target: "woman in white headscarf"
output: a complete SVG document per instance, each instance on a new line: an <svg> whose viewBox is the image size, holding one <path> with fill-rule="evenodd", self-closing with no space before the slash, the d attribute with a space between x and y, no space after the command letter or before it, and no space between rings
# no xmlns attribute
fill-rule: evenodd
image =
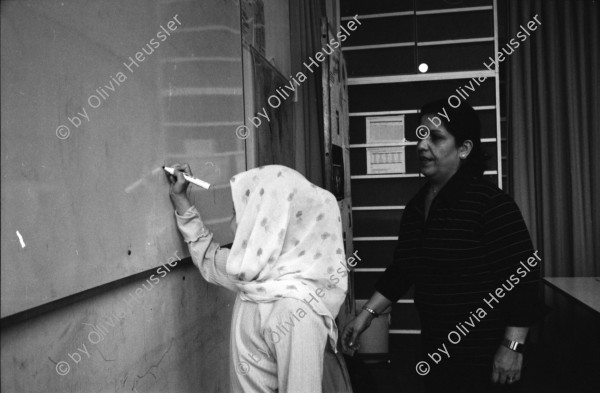
<svg viewBox="0 0 600 393"><path fill-rule="evenodd" d="M178 169L177 176L168 176L171 183L170 193L179 229L188 245L193 262L207 281L238 292L233 312L231 335L231 367L232 391L237 392L351 392L348 375L341 354L334 355L338 335L335 318L344 301L347 289L347 269L345 264L340 214L334 195L310 183L299 173L289 168L276 165L260 167L239 174L230 179L235 214L231 225L236 235L230 251L212 241L212 234L204 227L197 209L189 203L185 193L187 185L182 173L192 174L187 164L173 166ZM327 372L323 376L324 362Z"/></svg>

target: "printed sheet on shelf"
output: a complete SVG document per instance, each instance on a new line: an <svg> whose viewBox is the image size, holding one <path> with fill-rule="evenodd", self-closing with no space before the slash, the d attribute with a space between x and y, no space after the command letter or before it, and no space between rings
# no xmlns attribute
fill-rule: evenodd
<svg viewBox="0 0 600 393"><path fill-rule="evenodd" d="M398 144L405 141L405 120L404 115L398 115L394 116L388 116L366 117L366 126L367 144L390 145L390 146L367 147L367 174L379 174L406 173L405 154L405 146Z"/></svg>

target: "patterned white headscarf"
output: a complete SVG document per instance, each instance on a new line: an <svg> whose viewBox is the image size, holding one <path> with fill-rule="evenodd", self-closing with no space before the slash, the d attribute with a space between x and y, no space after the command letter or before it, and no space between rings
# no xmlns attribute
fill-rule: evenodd
<svg viewBox="0 0 600 393"><path fill-rule="evenodd" d="M335 197L329 192L312 184L296 171L280 165L269 165L238 174L230 180L237 224L237 230L227 263L227 272L235 281L243 300L258 302L271 302L281 298L293 298L306 301L317 314L323 316L334 348L337 340L337 331L334 320L344 300L347 289L347 276L341 277L333 272L341 265L345 266L345 260L340 212Z"/></svg>

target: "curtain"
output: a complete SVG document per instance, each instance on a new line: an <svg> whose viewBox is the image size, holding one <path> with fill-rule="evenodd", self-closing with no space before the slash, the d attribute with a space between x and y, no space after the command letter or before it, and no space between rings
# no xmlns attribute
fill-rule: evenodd
<svg viewBox="0 0 600 393"><path fill-rule="evenodd" d="M290 1L290 19L292 66L293 76L302 71L307 77L298 90L298 100L295 118L296 134L296 169L305 175L308 180L321 187L325 187L324 162L324 153L323 94L321 82L321 68L317 69L311 74L302 64L321 49L321 29L322 5L319 0L303 0L301 1Z"/></svg>
<svg viewBox="0 0 600 393"><path fill-rule="evenodd" d="M600 13L598 2L590 0L508 0L508 36L512 37L536 15L542 24L510 57L507 67L507 115L509 150L509 176L511 189L528 225L536 246L543 256L543 275L548 276L600 276L600 134L599 25Z"/></svg>

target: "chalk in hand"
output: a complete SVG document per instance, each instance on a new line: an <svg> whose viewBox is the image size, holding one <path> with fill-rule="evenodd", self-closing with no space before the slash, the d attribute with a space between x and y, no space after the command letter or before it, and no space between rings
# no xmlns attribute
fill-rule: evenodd
<svg viewBox="0 0 600 393"><path fill-rule="evenodd" d="M208 190L210 188L211 184L208 183L195 177L189 175L185 173L183 173L184 179L191 183L201 187ZM166 167L166 166L162 168L168 173L172 175L176 175L175 173L175 169L171 167Z"/></svg>

